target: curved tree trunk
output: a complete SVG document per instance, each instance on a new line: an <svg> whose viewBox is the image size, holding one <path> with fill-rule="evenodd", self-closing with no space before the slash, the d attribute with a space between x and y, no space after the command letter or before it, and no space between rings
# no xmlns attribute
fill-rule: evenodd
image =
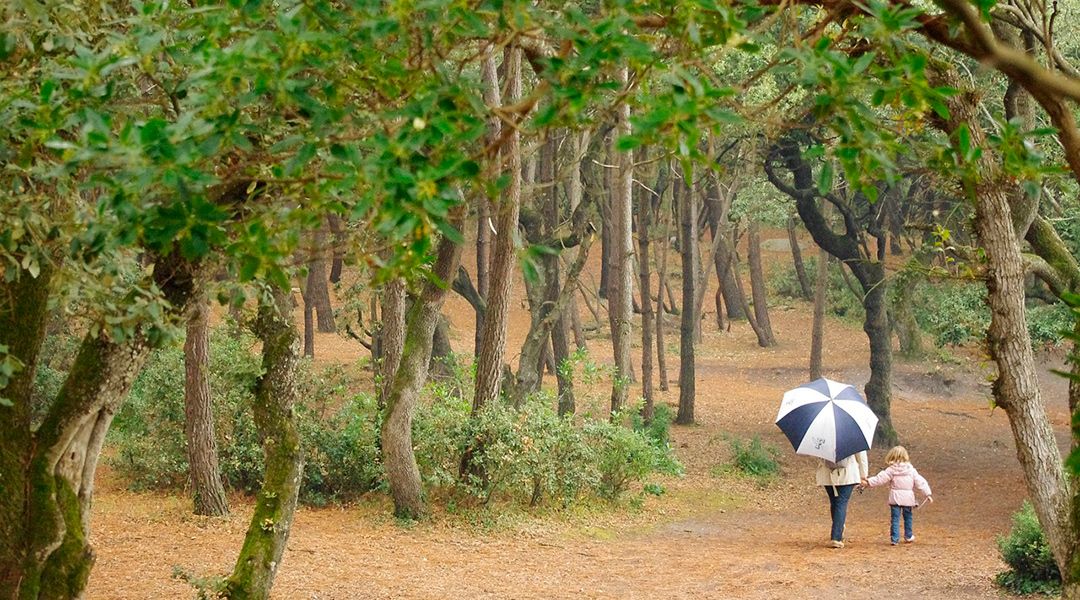
<svg viewBox="0 0 1080 600"><path fill-rule="evenodd" d="M386 401L385 419L380 436L383 463L394 503L394 513L398 518L415 519L425 515L421 481L412 442L412 420L422 387L426 380L432 349L433 335L448 289L436 282L450 280L460 264L461 246L445 236L438 244L436 262L433 269L434 280L425 282L421 292L408 312L402 356ZM455 227L461 227L461 218L456 216L451 223Z"/></svg>
<svg viewBox="0 0 1080 600"><path fill-rule="evenodd" d="M694 338L698 311L695 305L696 294L696 272L695 257L699 254L697 229L698 219L698 209L690 187L676 184L676 196L680 201L681 236L680 243L682 258L682 309L680 331L679 405L676 420L678 424L692 424L694 420L694 403L696 391L695 368L695 342Z"/></svg>
<svg viewBox="0 0 1080 600"><path fill-rule="evenodd" d="M211 392L209 384L209 316L210 304L204 292L194 305L188 321L184 348L185 356L185 437L195 515L221 516L229 513L218 464L217 446L211 402Z"/></svg>
<svg viewBox="0 0 1080 600"><path fill-rule="evenodd" d="M233 571L225 583L221 597L233 600L263 600L268 598L290 534L301 484L303 460L298 425L294 408L297 398L296 375L298 336L291 317L291 296L284 290L272 290L272 298L261 300L253 330L262 343L262 365L264 372L257 380L252 408L255 424L262 442L265 467L262 487L257 495L255 507L245 539Z"/></svg>
<svg viewBox="0 0 1080 600"><path fill-rule="evenodd" d="M761 332L759 336L759 345L766 347L776 346L776 342L768 312L767 301L767 292L762 266L759 227L756 221L751 220L748 231L748 258L750 265L750 272L752 295L754 302L754 312L757 325Z"/></svg>
<svg viewBox="0 0 1080 600"><path fill-rule="evenodd" d="M822 359L824 335L825 310L827 301L828 267L830 256L824 249L819 249L814 297L809 376L812 381L824 376Z"/></svg>
<svg viewBox="0 0 1080 600"><path fill-rule="evenodd" d="M3 476L0 498L0 599L79 598L83 593L95 558L89 543L90 513L97 462L111 421L151 350L142 324L123 344L88 336L82 342L67 377L39 426L33 429L31 397L39 351L44 338L52 267L44 263L36 277L21 269L13 282L0 282L0 292L10 301L0 304L0 342L24 365L0 392L10 405L0 408L0 465ZM167 257L156 257L152 276L178 317L182 315L195 289L206 279L206 273L172 253Z"/></svg>
<svg viewBox="0 0 1080 600"><path fill-rule="evenodd" d="M887 290L884 268L885 240L878 237L876 255L872 257L866 254L865 233L848 207L834 197L834 202L840 210L845 229L843 235L834 232L818 204L818 196L812 170L795 139L787 135L771 148L765 162L765 173L775 187L794 199L799 216L817 244L849 267L863 289L862 300L865 311L864 330L869 340L871 377L865 388L867 402L878 416L879 420L874 439L876 444L892 445L897 437L891 421L891 378L892 356L891 332L885 299ZM774 162L782 163L793 175L792 183L787 182L777 174Z"/></svg>

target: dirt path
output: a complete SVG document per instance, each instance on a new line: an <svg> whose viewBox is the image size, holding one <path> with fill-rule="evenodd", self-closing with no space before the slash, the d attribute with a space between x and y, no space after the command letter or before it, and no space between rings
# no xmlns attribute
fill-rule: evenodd
<svg viewBox="0 0 1080 600"><path fill-rule="evenodd" d="M385 498L374 497L349 507L300 510L273 595L278 599L427 598L773 598L977 599L997 596L990 580L1001 568L994 539L1005 531L1025 495L1005 413L990 410L984 373L978 368L942 368L924 364L897 365L893 418L917 466L934 487L936 503L916 512L917 543L890 547L884 490L872 490L853 498L847 526L848 546L841 550L827 549L828 507L824 492L813 486L813 462L795 457L772 422L782 392L804 380L810 307L800 304L788 310L778 307L773 318L780 346L759 350L745 325L725 334L707 331L699 352L697 426L673 428L673 438L688 474L665 481L667 495L646 500L643 508L518 517L492 527L468 526L445 516L407 529L391 520ZM221 521L189 516L187 499L122 491L104 473L94 510L92 539L98 554L87 597L95 600L191 597L191 587L172 577L175 566L196 574L226 573L232 566L246 527L251 504L234 497L234 515ZM719 472L730 456L729 438L756 435L783 449L783 477L767 486ZM865 338L857 325L831 322L827 334L829 375L861 386L867 378ZM1054 424L1065 443L1067 433L1063 385L1048 374L1044 383ZM471 344L471 331L456 323L458 344ZM871 452L872 470L882 467L884 448ZM525 317L518 315L514 334L522 337ZM605 360L600 340L593 343L597 360ZM453 305L447 314L469 314L465 306ZM674 405L677 387L661 397Z"/></svg>

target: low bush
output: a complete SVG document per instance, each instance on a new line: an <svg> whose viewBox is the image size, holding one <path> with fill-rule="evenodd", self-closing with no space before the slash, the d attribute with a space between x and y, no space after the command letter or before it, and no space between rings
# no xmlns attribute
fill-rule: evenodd
<svg viewBox="0 0 1080 600"><path fill-rule="evenodd" d="M741 440L735 438L730 442L733 455L732 464L738 472L755 478L768 479L776 477L780 472L780 466L777 459L780 453L774 446L763 443L759 436L755 435L752 439L745 443Z"/></svg>
<svg viewBox="0 0 1080 600"><path fill-rule="evenodd" d="M303 362L297 377L301 400L296 408L305 458L301 500L312 505L351 498L375 487L382 476L376 454L378 430L373 399L363 394L343 403L340 398L350 398L340 369L314 373L308 364ZM129 398L119 411L110 432L109 464L125 479L132 490L185 488L188 470L184 436L184 361L182 345L175 345L155 351L134 384ZM224 482L232 489L250 493L260 489L263 470L263 454L250 409L254 385L261 369L260 358L251 351L255 339L214 332L210 346L210 382L215 426L219 448L219 465Z"/></svg>
<svg viewBox="0 0 1080 600"><path fill-rule="evenodd" d="M638 419L630 427L585 417L583 427L555 414L553 397L540 393L519 409L498 402L471 416L472 369L459 365L447 376L429 385L413 420L413 444L425 489L449 491L455 497L485 504L497 499L534 506L548 501L564 507L588 495L613 500L654 472L677 473L681 468L667 444L672 412L666 405L657 406L656 417L647 426ZM386 485L378 451L381 416L372 395L349 393L347 376L338 367L314 372L308 363L302 363L297 378L301 398L296 408L305 459L301 502L318 505L347 499ZM172 346L154 352L122 408L110 433L108 461L132 489L181 489L187 486L183 401L184 371L182 346ZM249 493L259 490L263 471L262 451L250 411L253 388L261 368L259 357L251 351L255 339L214 332L210 346L210 376L221 473L228 488ZM463 477L459 475L464 454L477 469Z"/></svg>
<svg viewBox="0 0 1080 600"><path fill-rule="evenodd" d="M1013 515L1013 525L1009 534L997 540L1002 560L1009 566L1009 570L999 573L994 580L998 585L1015 594L1025 594L1040 593L1051 595L1060 591L1061 577L1034 510L1030 502L1025 501L1021 509Z"/></svg>

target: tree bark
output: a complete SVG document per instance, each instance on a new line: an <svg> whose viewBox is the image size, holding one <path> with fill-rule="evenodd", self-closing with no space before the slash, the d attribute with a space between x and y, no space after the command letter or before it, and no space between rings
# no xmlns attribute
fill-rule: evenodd
<svg viewBox="0 0 1080 600"><path fill-rule="evenodd" d="M814 296L809 375L811 380L815 380L824 376L822 360L824 337L825 310L827 301L828 273L829 254L823 249L819 249L817 261L817 270Z"/></svg>
<svg viewBox="0 0 1080 600"><path fill-rule="evenodd" d="M611 396L611 413L619 411L626 405L631 378L631 365L632 274L631 257L633 250L632 219L632 205L633 160L629 152L617 153L617 170L611 197L613 224L610 240L613 244L610 268L609 312L611 324L615 370ZM618 121L612 143L612 154L616 154L614 147L616 140L631 133L629 104L625 102L618 106ZM626 66L619 70L619 82L624 89L629 85L629 71Z"/></svg>
<svg viewBox="0 0 1080 600"><path fill-rule="evenodd" d="M759 345L766 347L776 346L776 342L768 312L767 301L767 290L762 267L759 227L756 221L751 219L748 230L748 258L750 265L751 291L754 303L754 313L757 324L761 331L759 338Z"/></svg>
<svg viewBox="0 0 1080 600"><path fill-rule="evenodd" d="M460 262L461 246L445 236L438 244L436 262L433 268L434 280L425 281L421 292L408 312L402 357L386 402L385 418L380 437L383 463L394 503L395 516L406 519L418 519L426 513L419 470L416 462L412 439L412 420L422 387L425 383L432 350L433 333L448 290L437 281L447 281L456 271ZM462 219L458 216L452 218L452 225L460 228Z"/></svg>
<svg viewBox="0 0 1080 600"><path fill-rule="evenodd" d="M89 543L90 513L97 462L112 418L150 352L145 323L137 326L133 334L120 343L99 337L85 337L62 387L37 428L32 428L31 396L38 357L45 330L52 266L44 263L36 278L20 269L14 281L0 283L0 294L11 300L0 304L0 341L24 366L0 392L12 405L0 409L0 526L0 599L81 598L95 557ZM172 308L172 316L182 316L195 289L208 277L204 270L181 259L176 251L167 257L155 256L153 278Z"/></svg>
<svg viewBox="0 0 1080 600"><path fill-rule="evenodd" d="M490 199L481 195L477 200L476 271L477 275L476 288L480 298L486 303L489 297L490 284L492 220ZM484 101L489 106L498 106L502 104L495 53L493 49L485 56L482 67L484 90ZM486 310L482 311L474 307L476 318L474 333L474 357L480 357L485 329ZM489 144L500 138L501 132L501 119L494 115L488 122L487 140ZM500 160L496 155L496 164Z"/></svg>
<svg viewBox="0 0 1080 600"><path fill-rule="evenodd" d="M642 417L646 423L651 422L654 410L653 370L652 366L654 325L653 320L653 307L651 297L650 238L650 232L652 213L651 208L652 202L639 187L637 193L637 229L639 284L642 302L642 357L641 361L643 406ZM638 161L647 158L642 152ZM661 177L663 177L663 167L661 167Z"/></svg>
<svg viewBox="0 0 1080 600"><path fill-rule="evenodd" d="M313 233L311 249L308 254L308 271L305 297L305 302L310 301L315 308L318 331L324 333L332 333L336 331L335 321L329 293L326 257L326 249L327 229L325 224L321 224Z"/></svg>
<svg viewBox="0 0 1080 600"><path fill-rule="evenodd" d="M675 423L686 425L694 423L694 403L696 391L695 368L695 332L698 310L696 304L696 272L695 257L699 255L697 226L698 222L698 208L689 185L676 186L676 197L680 202L681 237L680 246L682 257L682 309L680 331L679 405ZM688 177L689 173L683 173L684 178Z"/></svg>
<svg viewBox="0 0 1080 600"><path fill-rule="evenodd" d="M1062 457L1042 401L1026 317L1024 285L1025 271L1011 205L1014 185L989 153L983 153L973 163L974 171L961 180L964 194L975 206L975 231L978 242L986 254L988 301L992 317L987 337L990 356L998 368L998 376L991 387L995 401L1008 415L1025 483L1049 546L1059 567L1063 580L1063 599L1080 598L1080 487L1066 476ZM940 124L950 135L965 125L969 133L972 148L986 148L986 136L978 122L978 93L968 90L949 99L949 118ZM943 79L953 84L959 78L950 71Z"/></svg>
<svg viewBox="0 0 1080 600"><path fill-rule="evenodd" d="M514 233L518 225L522 187L520 133L516 130L508 136L505 144L506 172L509 176L509 183L505 195L495 208L497 215L497 229L495 233L494 254L490 271L490 286L479 351L476 360L477 368L472 409L474 416L485 405L494 401L499 397L512 281L511 273L514 259ZM507 68L507 103L515 103L521 96L521 59L520 50L507 48L504 63Z"/></svg>
<svg viewBox="0 0 1080 600"><path fill-rule="evenodd" d="M658 277L658 284L655 315L657 367L659 379L658 386L661 391L668 391L669 386L664 339L664 297L667 278L668 258L668 253L670 245L670 225L672 218L670 209L662 212L663 206L663 196L662 194L656 206L657 212L662 215L660 218L662 222L661 231L662 239ZM678 185L669 185L672 190L676 189ZM671 168L668 164L665 168Z"/></svg>
<svg viewBox="0 0 1080 600"><path fill-rule="evenodd" d="M221 516L228 514L227 502L218 464L217 446L211 402L211 392L209 384L209 318L210 304L204 292L193 306L188 322L184 348L185 356L185 436L195 515Z"/></svg>
<svg viewBox="0 0 1080 600"><path fill-rule="evenodd" d="M253 330L262 343L262 365L264 373L257 379L252 407L255 424L262 444L265 465L262 486L256 498L255 508L234 570L225 583L221 596L232 600L268 598L290 534L301 483L303 459L297 420L294 407L298 397L296 378L298 335L291 317L291 298L286 290L272 290L270 298L262 298Z"/></svg>
<svg viewBox="0 0 1080 600"><path fill-rule="evenodd" d="M802 294L804 300L812 300L813 294L809 279L806 271L800 247L798 241L796 229L797 222L795 216L789 216L787 223L787 232L795 270Z"/></svg>
<svg viewBox="0 0 1080 600"><path fill-rule="evenodd" d="M344 229L340 215L330 213L327 218L327 222L331 233L332 245L332 258L329 277L330 283L336 284L340 282L342 273L345 254L344 249L346 241Z"/></svg>
<svg viewBox="0 0 1080 600"><path fill-rule="evenodd" d="M379 405L384 407L401 360L405 339L406 292L404 280L396 277L385 284L382 299L381 311L382 315L381 340L382 361L380 367Z"/></svg>

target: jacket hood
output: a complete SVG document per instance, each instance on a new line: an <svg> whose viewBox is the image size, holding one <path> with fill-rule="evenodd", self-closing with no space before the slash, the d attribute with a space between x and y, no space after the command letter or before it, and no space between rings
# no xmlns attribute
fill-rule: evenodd
<svg viewBox="0 0 1080 600"><path fill-rule="evenodd" d="M913 470L913 465L909 462L902 462L891 465L886 469L894 476L899 475L910 474Z"/></svg>

